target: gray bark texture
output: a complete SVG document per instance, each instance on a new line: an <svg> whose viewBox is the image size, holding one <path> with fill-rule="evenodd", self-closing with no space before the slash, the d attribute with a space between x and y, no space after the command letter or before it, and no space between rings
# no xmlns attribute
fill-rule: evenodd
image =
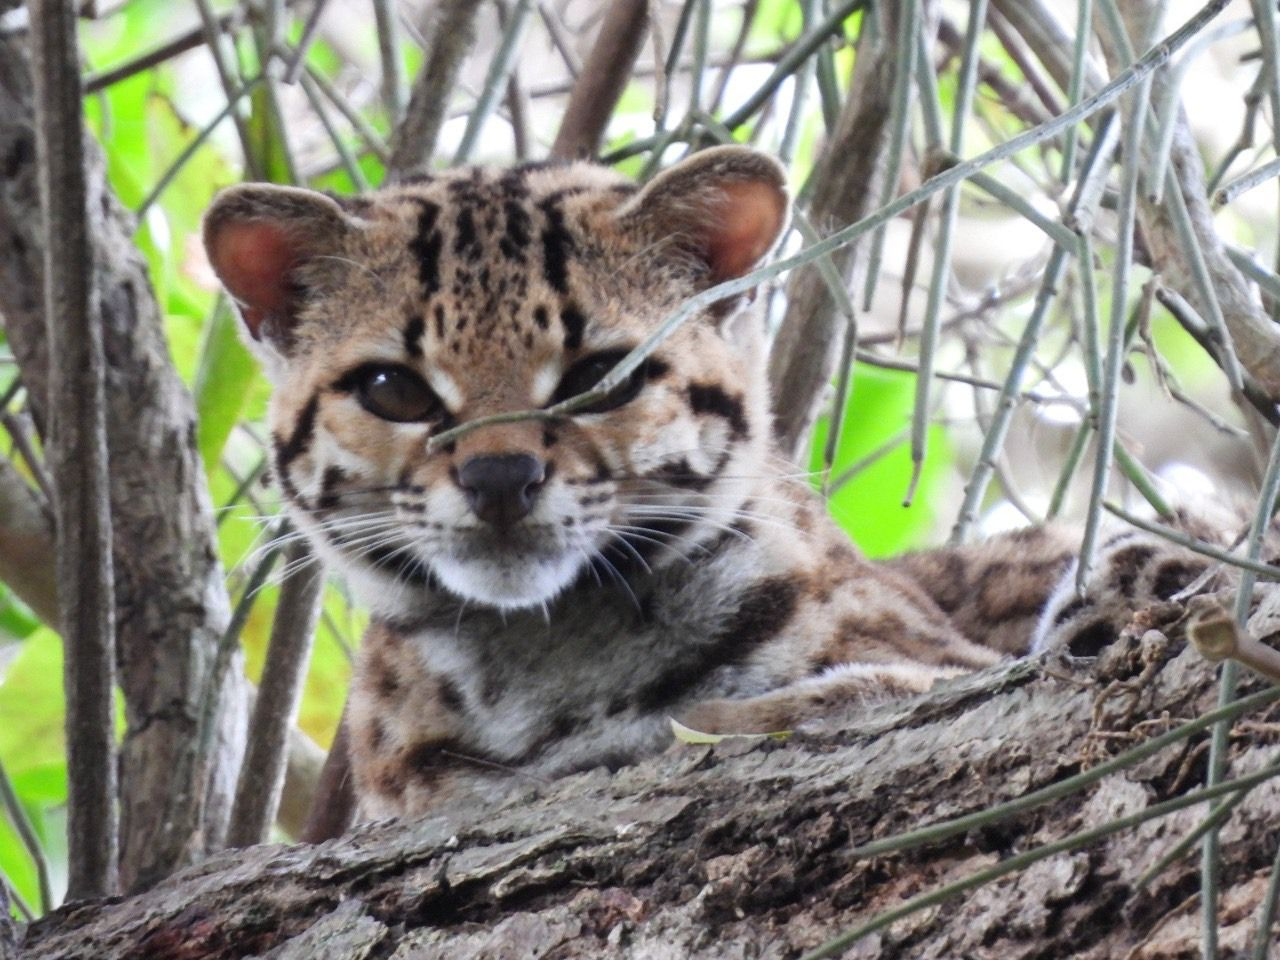
<svg viewBox="0 0 1280 960"><path fill-rule="evenodd" d="M26 928L23 956L42 960L242 957L411 960L481 958L793 958L884 910L1023 851L1196 789L1203 769L1208 733L1201 733L1069 797L934 845L863 860L849 854L859 844L988 807L1060 780L1213 707L1216 673L1192 650L1151 630L1141 640L1125 635L1094 664L1024 661L961 679L914 700L860 706L786 740L734 740L712 747L683 745L613 776L601 770L525 789L500 805L417 821L368 824L323 846L264 846L223 853L131 900L71 904ZM1149 822L910 916L847 949L844 957L1138 960L1191 960L1198 957L1197 857L1184 857L1139 892L1134 881L1201 821L1203 804ZM1254 788L1223 827L1222 956L1239 957L1250 942L1275 849L1280 780ZM1274 702L1234 723L1229 777L1273 763L1280 706Z"/></svg>
<svg viewBox="0 0 1280 960"><path fill-rule="evenodd" d="M114 734L115 645L111 529L104 401L104 363L100 313L94 276L75 9L59 0L31 0L31 13L43 260L44 329L50 361L46 410L48 463L54 490L59 591L59 622L64 644L64 677L68 788L68 894L77 898L108 895L117 890L117 770Z"/></svg>
<svg viewBox="0 0 1280 960"><path fill-rule="evenodd" d="M127 890L144 886L220 846L230 808L244 737L246 688L238 662L224 691L215 750L195 783L174 783L179 755L192 740L198 692L213 650L230 617L202 465L195 447L194 405L172 366L145 264L132 242L133 223L107 190L101 150L86 142L89 207L106 364L106 419L109 450L119 677L125 696L129 731L121 749L121 880ZM0 35L0 311L38 422L44 422L49 370L40 294L43 275L30 67L22 35Z"/></svg>

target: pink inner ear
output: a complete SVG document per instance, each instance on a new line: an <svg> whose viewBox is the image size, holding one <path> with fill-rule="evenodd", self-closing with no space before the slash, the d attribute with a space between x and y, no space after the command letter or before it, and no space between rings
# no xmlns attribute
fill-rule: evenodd
<svg viewBox="0 0 1280 960"><path fill-rule="evenodd" d="M716 283L742 276L751 270L770 249L783 225L786 208L785 197L775 185L761 181L745 181L726 184L723 188L724 201L717 206L707 239L707 257Z"/></svg>
<svg viewBox="0 0 1280 960"><path fill-rule="evenodd" d="M213 266L227 288L242 305L245 322L253 338L260 339L262 323L269 317L286 315L289 304L288 273L298 259L297 241L284 229L276 223L251 220L227 223L218 230L211 245L210 253Z"/></svg>

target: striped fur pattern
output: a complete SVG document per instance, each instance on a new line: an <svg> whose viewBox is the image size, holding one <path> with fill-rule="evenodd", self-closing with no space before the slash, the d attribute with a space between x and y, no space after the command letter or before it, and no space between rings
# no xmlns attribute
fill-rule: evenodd
<svg viewBox="0 0 1280 960"><path fill-rule="evenodd" d="M670 743L670 717L707 731L746 732L787 728L838 700L901 695L1025 651L1037 629L1043 643L1098 623L1100 606L1077 606L1056 586L1072 568L1075 536L1054 528L1027 530L978 546L868 563L830 521L820 500L772 454L761 323L745 299L718 303L680 328L609 404L552 422L526 421L487 426L429 453L427 440L455 424L491 414L542 407L585 389L689 296L752 268L773 247L787 216L782 172L771 159L737 147L700 152L639 189L606 169L585 164L459 170L412 179L355 201L258 184L225 191L205 220L210 259L241 308L249 338L276 384L270 410L274 474L293 520L373 611L348 706L354 776L364 817L404 815L597 766L617 768ZM525 516L485 521L463 481L468 465L495 457L530 465ZM1120 585L1126 608L1160 587L1145 580L1154 554Z"/></svg>

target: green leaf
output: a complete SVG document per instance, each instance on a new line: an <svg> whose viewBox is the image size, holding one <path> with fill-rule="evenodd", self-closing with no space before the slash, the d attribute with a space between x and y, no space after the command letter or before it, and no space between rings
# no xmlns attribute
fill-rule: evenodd
<svg viewBox="0 0 1280 960"><path fill-rule="evenodd" d="M224 298L220 298L210 320L204 328L194 386L194 392L198 418L198 446L207 473L212 472L218 464L227 440L243 412L255 379L256 363L239 336L235 316Z"/></svg>
<svg viewBox="0 0 1280 960"><path fill-rule="evenodd" d="M868 556L889 556L920 545L934 527L936 492L947 476L953 457L945 429L935 425L928 430L929 450L912 507L902 506L911 473L910 451L906 439L837 490L828 501L830 513ZM900 436L909 424L914 403L915 375L857 364L831 477L836 479L842 471ZM815 426L810 461L812 470L820 473L830 418L823 416Z"/></svg>
<svg viewBox="0 0 1280 960"><path fill-rule="evenodd" d="M41 627L30 635L0 684L0 757L11 776L16 778L28 771L64 761L64 697L62 687L62 648L60 638L53 630Z"/></svg>

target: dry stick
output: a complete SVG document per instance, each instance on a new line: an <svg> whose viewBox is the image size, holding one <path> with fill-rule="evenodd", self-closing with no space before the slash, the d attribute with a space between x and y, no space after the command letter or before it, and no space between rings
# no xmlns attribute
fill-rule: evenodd
<svg viewBox="0 0 1280 960"><path fill-rule="evenodd" d="M1280 568L1245 557L1238 556L1226 550L1164 525L1138 517L1130 513L1111 501L1104 501L1104 508L1129 524L1184 547L1191 551L1243 570L1248 570L1266 579L1280 581Z"/></svg>
<svg viewBox="0 0 1280 960"><path fill-rule="evenodd" d="M921 373L916 379L910 452L912 468L903 504L908 507L913 500L927 452L928 418L936 345L940 332L942 300L951 274L951 241L959 210L960 188L958 184L944 192L941 201L932 272L919 342L918 360ZM987 14L987 0L972 0L963 44L949 144L950 154L958 155L963 152L965 127L972 105L976 82L978 47ZM868 284L866 306L869 310L872 287Z"/></svg>
<svg viewBox="0 0 1280 960"><path fill-rule="evenodd" d="M901 165L910 129L914 68L919 49L917 37L921 30L920 19L920 0L902 0L892 21L896 30L891 123L885 173L880 192L880 203L882 207L890 202L899 189ZM865 277L862 305L864 311L870 311L878 282L887 224L879 227L872 233ZM930 345L922 341L921 352L927 350Z"/></svg>
<svg viewBox="0 0 1280 960"><path fill-rule="evenodd" d="M984 435L982 449L965 489L963 500L950 536L950 542L956 545L963 542L971 525L975 522L1007 435L1022 374L1035 349L1043 322L1054 299L1068 260L1068 253L1062 246L1054 246L1029 318L1020 337L989 428ZM1086 240L1092 219L1093 207L1100 195L1100 186L1105 180L1115 142L1116 124L1108 121L1095 138L1077 183L1066 217L1069 224L1081 230L1078 259L1084 272L1091 269L1089 246Z"/></svg>
<svg viewBox="0 0 1280 960"><path fill-rule="evenodd" d="M31 439L22 418L6 410L0 412L0 424L9 434L14 445L44 498L44 506L49 514L50 521L54 520L52 513L55 496L52 482L45 464L37 454L32 444Z"/></svg>
<svg viewBox="0 0 1280 960"><path fill-rule="evenodd" d="M135 213L140 228L149 209L163 194L221 123L238 109L240 102L260 85L264 78L260 76L247 81L216 116L188 143L140 203Z"/></svg>
<svg viewBox="0 0 1280 960"><path fill-rule="evenodd" d="M1217 207L1225 206L1235 201L1239 196L1263 183L1280 175L1280 159L1274 159L1253 170L1246 173L1230 181L1219 188L1213 193L1212 202Z"/></svg>
<svg viewBox="0 0 1280 960"><path fill-rule="evenodd" d="M538 0L537 8L551 41L561 58L571 78L575 81L582 72L583 67L574 47L574 40L568 34L562 20L543 0Z"/></svg>
<svg viewBox="0 0 1280 960"><path fill-rule="evenodd" d="M306 21L301 35L287 64L283 79L285 83L290 84L296 83L303 69L308 51L313 41L321 18L330 0L314 0L314 5ZM271 40L273 45L277 38L273 36Z"/></svg>
<svg viewBox="0 0 1280 960"><path fill-rule="evenodd" d="M1060 113L1063 109L1063 105L1054 91L1033 62L1021 39L1007 19L1000 11L996 9L990 19L991 28L1005 52L1017 67L1030 88L1050 116Z"/></svg>
<svg viewBox="0 0 1280 960"><path fill-rule="evenodd" d="M513 64L508 77L505 99L512 133L515 158L521 162L526 161L530 156L533 140L529 126L529 101L521 79L518 64ZM497 5L500 26L506 27L511 15L511 9L508 0L498 0Z"/></svg>
<svg viewBox="0 0 1280 960"><path fill-rule="evenodd" d="M740 126L771 100L779 86L828 42L831 36L840 32L844 23L852 14L867 5L868 0L843 0L832 12L806 31L778 60L774 69L766 79L736 111L724 120L724 125L732 130Z"/></svg>
<svg viewBox="0 0 1280 960"><path fill-rule="evenodd" d="M590 54L574 86L550 153L554 158L573 159L595 156L612 113L631 76L645 37L649 16L647 0L615 0L609 6Z"/></svg>
<svg viewBox="0 0 1280 960"><path fill-rule="evenodd" d="M196 25L150 51L106 70L87 76L83 81L85 94L92 94L161 64L199 46L206 41L206 33L203 25ZM248 16L246 8L241 6L217 16L215 20L218 32L231 32L243 25Z"/></svg>
<svg viewBox="0 0 1280 960"><path fill-rule="evenodd" d="M381 89L384 106L394 128L404 112L404 78L399 49L399 22L393 7L394 0L372 0L375 16L375 24L378 40L381 75Z"/></svg>
<svg viewBox="0 0 1280 960"><path fill-rule="evenodd" d="M732 74L741 62L750 31L759 7L759 0L744 0L741 6L742 12L742 22L730 52L728 60L720 72L716 86L706 110L710 115L715 115L718 111Z"/></svg>
<svg viewBox="0 0 1280 960"><path fill-rule="evenodd" d="M1267 960L1270 952L1271 934L1280 900L1280 849L1278 849L1271 870L1267 887L1260 906L1259 915L1251 960Z"/></svg>
<svg viewBox="0 0 1280 960"><path fill-rule="evenodd" d="M1202 952L1207 960L1217 954L1217 915L1220 862L1218 833L1216 829L1207 832L1203 841L1201 871L1201 910ZM1260 558L1264 538L1270 527L1280 489L1280 432L1277 432L1262 483L1258 505L1246 545L1246 556L1254 562ZM1229 727L1220 721L1212 730L1205 785L1211 787L1222 780L1227 766ZM1246 627L1255 580L1253 571L1243 570L1237 592L1234 614L1236 621L1242 628ZM1237 699L1238 668L1235 660L1229 660L1222 665L1219 681L1219 706L1226 706Z"/></svg>
<svg viewBox="0 0 1280 960"><path fill-rule="evenodd" d="M301 76L301 86L314 113L320 121L337 153L343 168L351 179L356 190L363 193L370 189L370 185L361 168L357 159L336 127L323 101L321 92L308 73L304 72Z"/></svg>
<svg viewBox="0 0 1280 960"><path fill-rule="evenodd" d="M265 842L277 811L284 782L289 732L299 705L319 613L324 584L323 570L305 542L296 542L285 551L285 568L291 571L281 587L259 689L249 728L250 735L236 793L227 840L228 846L239 847Z"/></svg>
<svg viewBox="0 0 1280 960"><path fill-rule="evenodd" d="M104 360L100 314L94 281L94 257L88 222L88 190L75 14L62 0L34 0L30 5L36 98L37 151L46 243L44 253L44 308L49 341L49 461L56 492L59 603L65 659L64 678L67 705L69 900L112 895L117 885L116 749L114 739L115 621L104 398Z"/></svg>
<svg viewBox="0 0 1280 960"><path fill-rule="evenodd" d="M524 35L532 0L515 0L497 48L490 60L484 83L479 97L468 117L468 121L461 140L452 161L455 166L468 162L484 126L497 104L512 69Z"/></svg>
<svg viewBox="0 0 1280 960"><path fill-rule="evenodd" d="M1114 450L1118 415L1120 375L1126 349L1125 338L1127 299L1136 225L1138 178L1141 167L1141 146L1150 91L1149 76L1130 94L1123 118L1124 128L1120 195L1106 358L1100 388L1100 404L1096 414L1097 444L1090 500L1075 578L1077 592L1083 596L1092 570L1093 553L1098 535L1105 489L1109 481Z"/></svg>
<svg viewBox="0 0 1280 960"><path fill-rule="evenodd" d="M17 795L12 783L2 762L0 762L0 799L11 823L36 868L40 901L41 914L47 914L55 907L50 881L48 862L38 836Z"/></svg>
<svg viewBox="0 0 1280 960"><path fill-rule="evenodd" d="M16 943L17 937L10 914L9 907L10 901L28 924L37 918L31 907L11 885L3 873L0 873L0 959L16 958Z"/></svg>
<svg viewBox="0 0 1280 960"><path fill-rule="evenodd" d="M1156 113L1157 121L1156 146L1147 182L1150 199L1155 203L1162 202L1166 186L1169 182L1166 173L1181 106L1181 87L1190 68L1199 56L1211 45L1222 39L1243 31L1251 24L1248 20L1240 20L1220 25L1207 32L1189 46L1170 73L1170 81Z"/></svg>
<svg viewBox="0 0 1280 960"><path fill-rule="evenodd" d="M434 8L430 42L423 65L414 83L406 113L393 135L389 160L389 173L393 178L429 164L448 108L449 95L455 87L462 64L475 42L476 34L475 23L481 0L442 0Z"/></svg>
<svg viewBox="0 0 1280 960"><path fill-rule="evenodd" d="M622 358L592 390L544 410L530 410L478 418L437 434L428 441L429 452L487 425L532 420L553 420L601 400L625 381L680 325L707 306L750 289L785 272L810 263L848 245L871 230L948 187L972 176L987 166L1057 135L1060 131L1096 113L1146 78L1219 13L1230 0L1213 0L1094 95L1040 127L1022 133L980 155L941 172L906 194L790 257L779 260L737 279L726 281L689 298L660 324L643 342Z"/></svg>
<svg viewBox="0 0 1280 960"><path fill-rule="evenodd" d="M368 150L384 164L389 164L391 153L379 134L322 72L306 67L306 75L345 118L365 143Z"/></svg>

